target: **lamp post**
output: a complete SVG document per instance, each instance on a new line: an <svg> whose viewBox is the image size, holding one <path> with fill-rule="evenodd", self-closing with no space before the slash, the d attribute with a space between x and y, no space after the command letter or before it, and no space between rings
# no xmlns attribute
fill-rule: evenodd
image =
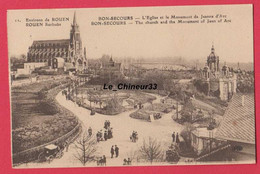
<svg viewBox="0 0 260 174"><path fill-rule="evenodd" d="M178 102L177 100L176 110L176 114L177 118L176 118L178 121Z"/></svg>
<svg viewBox="0 0 260 174"><path fill-rule="evenodd" d="M209 142L210 140L209 147L209 152L213 151L212 150L212 143L213 135L213 131L211 130L209 130Z"/></svg>

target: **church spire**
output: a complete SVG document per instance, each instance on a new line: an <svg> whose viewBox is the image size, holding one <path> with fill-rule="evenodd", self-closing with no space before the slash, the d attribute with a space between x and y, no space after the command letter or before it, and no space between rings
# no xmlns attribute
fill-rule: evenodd
<svg viewBox="0 0 260 174"><path fill-rule="evenodd" d="M73 32L73 35L78 32L79 32L79 25L77 24L76 15L76 11L74 11L73 21L71 25L72 29L71 27L71 32Z"/></svg>
<svg viewBox="0 0 260 174"><path fill-rule="evenodd" d="M215 50L214 49L214 43L212 43L211 53L212 52L213 54Z"/></svg>
<svg viewBox="0 0 260 174"><path fill-rule="evenodd" d="M76 26L77 25L76 18L76 11L74 11L73 24L73 26Z"/></svg>

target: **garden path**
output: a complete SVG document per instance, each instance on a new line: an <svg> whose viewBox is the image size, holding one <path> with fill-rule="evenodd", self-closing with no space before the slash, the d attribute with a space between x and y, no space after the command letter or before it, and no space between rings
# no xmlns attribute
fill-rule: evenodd
<svg viewBox="0 0 260 174"><path fill-rule="evenodd" d="M109 120L111 123L111 127L113 127L113 138L106 141L99 142L97 146L98 148L97 154L101 156L104 155L107 157L107 166L121 166L123 163L123 159L126 158L131 157L134 152L142 145L143 141L148 139L148 137L154 138L160 141L165 151L171 143L171 135L173 131L180 132L183 128L183 126L175 122L171 118L175 111L163 115L161 119L150 122L140 120L129 117L129 114L136 110L127 111L113 116L104 115L96 113L94 116L90 116L90 111L77 105L70 100L66 100L64 96L60 92L56 97L56 99L60 104L74 113L83 124L83 130L85 133L90 126L93 130L94 135L103 128L105 120ZM50 163L32 163L24 164L18 167L40 167L82 167L82 165L79 161L75 159L74 155L76 150L73 144L71 144L68 152L64 152L63 157L59 159L55 159ZM110 149L112 145L117 145L119 148L119 158L110 158ZM129 138L133 130L137 131L139 139L136 143L131 142ZM156 96L157 99L152 102L154 103L160 102L161 96L154 94L148 94L151 95ZM148 163L144 164L140 163L135 163L132 165L149 165ZM87 166L96 166L96 163L88 163ZM160 163L155 165L161 165Z"/></svg>

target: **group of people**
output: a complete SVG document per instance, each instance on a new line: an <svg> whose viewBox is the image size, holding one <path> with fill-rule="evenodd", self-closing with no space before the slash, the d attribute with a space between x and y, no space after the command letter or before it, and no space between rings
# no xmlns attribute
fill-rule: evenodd
<svg viewBox="0 0 260 174"><path fill-rule="evenodd" d="M62 93L62 95L67 95L67 90L63 90Z"/></svg>
<svg viewBox="0 0 260 174"><path fill-rule="evenodd" d="M138 135L137 131L133 131L131 137L130 135L130 139L132 142L136 142L138 139Z"/></svg>
<svg viewBox="0 0 260 174"><path fill-rule="evenodd" d="M67 90L63 90L62 93L63 97L65 94L66 100L70 100L70 96Z"/></svg>
<svg viewBox="0 0 260 174"><path fill-rule="evenodd" d="M117 158L119 155L119 149L116 144L114 149L114 146L112 146L110 151L111 155L111 158L113 158L115 153L115 158Z"/></svg>
<svg viewBox="0 0 260 174"><path fill-rule="evenodd" d="M103 135L102 130L98 131L96 134L97 142L102 141L103 141ZM104 132L104 134L105 134L105 133ZM105 138L105 135L104 136Z"/></svg>
<svg viewBox="0 0 260 174"><path fill-rule="evenodd" d="M139 109L142 109L144 106L141 102L137 104L134 104L134 109L137 109L139 106Z"/></svg>
<svg viewBox="0 0 260 174"><path fill-rule="evenodd" d="M104 128L107 129L110 127L110 121L108 120L107 119L104 123Z"/></svg>
<svg viewBox="0 0 260 174"><path fill-rule="evenodd" d="M110 127L110 121L108 120L107 119L104 123L104 130L105 128L104 138L105 142L108 138L109 139L113 138L113 133L112 129L114 128Z"/></svg>
<svg viewBox="0 0 260 174"><path fill-rule="evenodd" d="M106 166L106 156L104 155L98 159L97 162L97 166Z"/></svg>
<svg viewBox="0 0 260 174"><path fill-rule="evenodd" d="M177 145L178 143L179 145L180 141L178 132L177 132L176 136L174 131L172 134L172 135L172 140L173 144L175 141Z"/></svg>
<svg viewBox="0 0 260 174"><path fill-rule="evenodd" d="M113 129L114 128L110 127L110 121L106 120L104 124L104 130L105 128L104 134L102 130L98 131L96 135L97 141L97 142L105 140L103 141L107 141L109 139L113 138Z"/></svg>
<svg viewBox="0 0 260 174"><path fill-rule="evenodd" d="M132 160L130 158L122 160L124 161L123 165L131 165Z"/></svg>

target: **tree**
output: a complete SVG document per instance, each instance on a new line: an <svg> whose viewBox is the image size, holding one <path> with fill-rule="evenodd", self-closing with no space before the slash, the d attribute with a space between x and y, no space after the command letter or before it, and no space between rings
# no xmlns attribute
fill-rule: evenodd
<svg viewBox="0 0 260 174"><path fill-rule="evenodd" d="M26 62L26 55L24 54L22 54L18 56L11 56L10 59L10 63L15 64L22 64Z"/></svg>
<svg viewBox="0 0 260 174"><path fill-rule="evenodd" d="M196 80L194 80L193 83L196 88L199 92L204 93L206 95L208 95L210 89L209 88L209 84L204 82L200 79Z"/></svg>
<svg viewBox="0 0 260 174"><path fill-rule="evenodd" d="M139 150L141 154L141 158L145 159L145 160L150 162L152 164L154 160L156 160L161 159L163 155L163 151L161 145L156 139L152 139L150 136L148 141L147 143L144 139L143 144L142 146L141 146Z"/></svg>
<svg viewBox="0 0 260 174"><path fill-rule="evenodd" d="M192 115L193 117L193 111L196 109L193 105L191 101L192 100L188 100L183 106L183 108L181 112L183 122L192 122L193 120Z"/></svg>
<svg viewBox="0 0 260 174"><path fill-rule="evenodd" d="M76 153L75 152L74 157L80 161L85 167L86 163L93 161L95 157L95 155L94 155L97 149L96 147L96 143L95 139L92 138L94 137L87 135L85 132L82 136L77 139L75 143Z"/></svg>

